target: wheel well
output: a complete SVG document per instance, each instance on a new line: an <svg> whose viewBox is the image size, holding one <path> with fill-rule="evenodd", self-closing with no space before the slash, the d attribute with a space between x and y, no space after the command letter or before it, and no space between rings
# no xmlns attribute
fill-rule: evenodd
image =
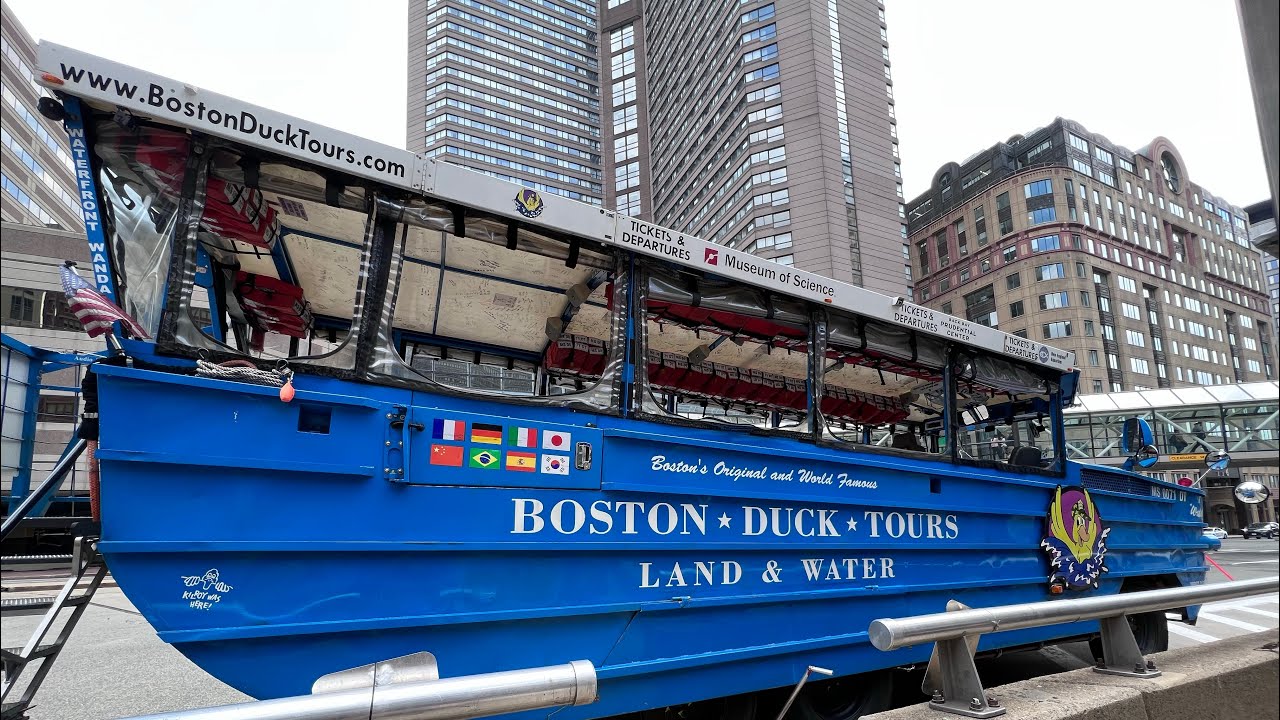
<svg viewBox="0 0 1280 720"><path fill-rule="evenodd" d="M1170 574L1163 575L1137 576L1127 578L1123 581L1120 592L1123 593L1166 588L1174 588L1183 586L1176 575ZM1191 617L1186 607L1170 608L1168 611L1178 613L1181 617L1181 623L1195 625L1195 618Z"/></svg>
<svg viewBox="0 0 1280 720"><path fill-rule="evenodd" d="M1138 576L1125 578L1121 587L1120 593L1134 592L1146 590L1181 587L1181 583L1175 575L1170 574L1162 575Z"/></svg>

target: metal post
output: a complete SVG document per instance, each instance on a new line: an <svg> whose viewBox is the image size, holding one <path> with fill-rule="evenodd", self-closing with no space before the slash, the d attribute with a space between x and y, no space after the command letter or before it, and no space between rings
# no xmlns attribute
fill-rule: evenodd
<svg viewBox="0 0 1280 720"><path fill-rule="evenodd" d="M795 687L790 696L777 716L777 720L783 720L791 706L797 697L809 678L810 674L815 673L827 676L833 675L833 671L825 668L809 665Z"/></svg>
<svg viewBox="0 0 1280 720"><path fill-rule="evenodd" d="M990 705L980 680L972 653L965 637L940 640L936 645L943 686L941 692L935 692L929 702L929 706L934 709L975 718L989 718L1004 714L1007 708Z"/></svg>
<svg viewBox="0 0 1280 720"><path fill-rule="evenodd" d="M1142 654L1126 615L1103 618L1100 620L1103 655L1102 662L1094 668L1096 672L1133 677L1150 678L1158 676L1162 673L1155 668L1154 663L1149 663Z"/></svg>

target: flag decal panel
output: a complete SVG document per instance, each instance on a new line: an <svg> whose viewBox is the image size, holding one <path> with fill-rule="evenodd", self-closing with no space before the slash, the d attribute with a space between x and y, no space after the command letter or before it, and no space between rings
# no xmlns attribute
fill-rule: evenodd
<svg viewBox="0 0 1280 720"><path fill-rule="evenodd" d="M571 445L571 433L562 431L552 430L542 431L542 441L541 445L542 449L567 452Z"/></svg>
<svg viewBox="0 0 1280 720"><path fill-rule="evenodd" d="M468 467L476 469L492 470L499 468L499 452L481 448L469 450L469 458Z"/></svg>
<svg viewBox="0 0 1280 720"><path fill-rule="evenodd" d="M537 448L538 432L535 428L513 426L508 428L507 439L507 444L514 447L527 448Z"/></svg>
<svg viewBox="0 0 1280 720"><path fill-rule="evenodd" d="M601 460L605 454L605 429L575 424L575 417L552 408L542 417L529 417L513 409L510 416L470 412L471 403L455 402L453 398L433 396L431 405L414 403L413 413L424 425L419 433L393 428L385 451L395 456L398 451L397 441L403 436L404 472L400 481L405 484L468 488L600 489L603 477ZM580 463L581 445L590 445L595 458L588 464ZM395 466L396 459L390 456L384 466ZM639 441L619 437L616 441L630 443ZM621 477L610 482L625 482Z"/></svg>
<svg viewBox="0 0 1280 720"><path fill-rule="evenodd" d="M472 423L472 428L470 438L472 443L501 445L503 440L503 429L501 425L480 423Z"/></svg>
<svg viewBox="0 0 1280 720"><path fill-rule="evenodd" d="M430 462L431 465L437 465L455 467L462 467L464 459L464 448L461 446L437 444L431 445Z"/></svg>
<svg viewBox="0 0 1280 720"><path fill-rule="evenodd" d="M543 454L540 470L542 474L565 475L569 475L570 458L566 455Z"/></svg>
<svg viewBox="0 0 1280 720"><path fill-rule="evenodd" d="M511 471L528 472L535 472L537 468L537 454L530 452L507 451L506 456L506 469Z"/></svg>
<svg viewBox="0 0 1280 720"><path fill-rule="evenodd" d="M465 432L466 422L457 420L437 418L433 420L432 438L440 440L457 441L461 441L465 440Z"/></svg>

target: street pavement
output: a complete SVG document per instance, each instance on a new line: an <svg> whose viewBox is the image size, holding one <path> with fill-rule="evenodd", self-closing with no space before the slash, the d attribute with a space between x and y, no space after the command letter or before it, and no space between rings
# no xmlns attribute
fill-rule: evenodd
<svg viewBox="0 0 1280 720"><path fill-rule="evenodd" d="M212 678L161 640L116 587L100 588L41 689L30 715L33 720L100 720L242 702L250 698ZM1280 617L1277 595L1247 598L1205 605L1195 627L1170 620L1170 648L1202 644L1276 627ZM1079 642L981 660L978 667L985 686L989 688L1029 678L1092 666L1093 662L1087 643ZM1266 577L1280 573L1277 541L1228 538L1212 558L1235 579ZM39 615L4 618L0 628L5 648L23 644L39 620ZM898 705L919 703L919 670L901 673L894 697ZM1207 583L1226 582L1223 572L1211 568Z"/></svg>

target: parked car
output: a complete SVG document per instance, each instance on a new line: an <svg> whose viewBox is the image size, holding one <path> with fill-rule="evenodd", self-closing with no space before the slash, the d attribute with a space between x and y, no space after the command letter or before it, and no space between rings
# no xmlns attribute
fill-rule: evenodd
<svg viewBox="0 0 1280 720"><path fill-rule="evenodd" d="M1227 531L1220 527L1208 526L1203 527L1203 534L1214 537L1219 540L1225 539L1228 535Z"/></svg>
<svg viewBox="0 0 1280 720"><path fill-rule="evenodd" d="M1260 522L1249 525L1243 532L1244 539L1261 538L1266 538L1273 539L1280 535L1280 525L1276 522Z"/></svg>

